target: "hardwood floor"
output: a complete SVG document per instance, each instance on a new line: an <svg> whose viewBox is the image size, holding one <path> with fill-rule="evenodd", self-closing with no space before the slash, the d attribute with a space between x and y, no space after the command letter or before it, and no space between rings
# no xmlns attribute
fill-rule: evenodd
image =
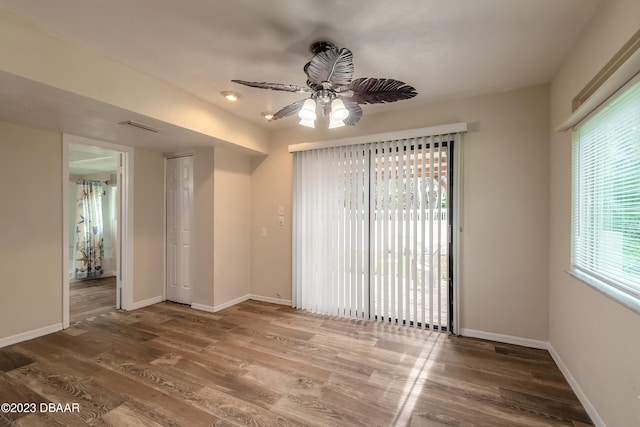
<svg viewBox="0 0 640 427"><path fill-rule="evenodd" d="M112 425L117 426L405 426L590 426L589 418L547 352L403 327L312 314L277 305L248 301L214 314L196 311L179 304L163 303L131 312L114 312L83 321L64 331L0 349L0 402L36 402L38 410L40 402L79 403L79 412L0 413L0 426Z"/></svg>
<svg viewBox="0 0 640 427"><path fill-rule="evenodd" d="M70 302L70 321L72 324L78 321L99 315L115 311L116 303L116 276L92 279L70 282L70 292L69 296Z"/></svg>

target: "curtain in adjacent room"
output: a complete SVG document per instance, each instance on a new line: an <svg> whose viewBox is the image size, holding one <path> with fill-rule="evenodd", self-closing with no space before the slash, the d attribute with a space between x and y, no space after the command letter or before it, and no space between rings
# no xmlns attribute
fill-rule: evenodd
<svg viewBox="0 0 640 427"><path fill-rule="evenodd" d="M441 330L449 329L450 321L450 239L451 199L450 162L452 145L459 136L455 133L294 152L293 215L293 278L292 301L294 307L317 312L364 319L372 319Z"/></svg>
<svg viewBox="0 0 640 427"><path fill-rule="evenodd" d="M75 257L75 278L83 278L99 276L103 273L102 262L104 255L103 238L102 195L103 195L102 184L100 181L77 180L76 201L76 210Z"/></svg>

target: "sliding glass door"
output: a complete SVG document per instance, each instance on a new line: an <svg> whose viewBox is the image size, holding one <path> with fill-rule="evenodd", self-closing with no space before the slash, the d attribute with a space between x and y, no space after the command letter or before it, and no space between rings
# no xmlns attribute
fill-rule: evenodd
<svg viewBox="0 0 640 427"><path fill-rule="evenodd" d="M449 191L449 145L447 141L431 141L421 138L411 140L377 143L372 150L371 196L370 245L371 261L370 302L375 318L418 326L446 329L449 322L449 228Z"/></svg>
<svg viewBox="0 0 640 427"><path fill-rule="evenodd" d="M441 135L305 151L294 153L294 179L293 306L323 313L411 325L416 327L446 330L451 328L451 260L450 228L452 189L450 158L455 135Z"/></svg>

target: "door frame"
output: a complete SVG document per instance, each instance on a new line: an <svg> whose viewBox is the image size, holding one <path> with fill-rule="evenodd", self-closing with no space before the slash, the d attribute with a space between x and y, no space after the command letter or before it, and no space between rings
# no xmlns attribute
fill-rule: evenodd
<svg viewBox="0 0 640 427"><path fill-rule="evenodd" d="M459 335L461 320L461 286L463 282L462 271L462 250L463 242L462 233L464 225L464 165L465 135L468 131L468 122L458 122L449 124L420 128L336 139L301 143L288 146L288 152L292 153L309 150L371 143L373 141L397 140L438 135L455 134L453 141L448 142L453 149L449 171L454 194L450 194L451 200L451 205L455 206L449 219L451 228L449 234L451 241L451 249L449 270L453 275L449 288L449 294L454 301L449 300L448 306L450 310L447 331L455 335ZM295 272L295 262L293 266ZM295 238L295 229L293 233ZM295 288L293 292L295 297Z"/></svg>
<svg viewBox="0 0 640 427"><path fill-rule="evenodd" d="M84 137L68 134L63 134L62 155L62 196L63 200L62 219L63 248L62 255L62 281L63 285L62 294L63 329L70 327L69 281L69 217L70 213L68 208L69 186L69 145L82 145L98 147L118 152L120 152L118 170L118 200L119 204L118 229L117 278L116 301L116 309L131 310L133 306L133 178L133 162L134 148Z"/></svg>
<svg viewBox="0 0 640 427"><path fill-rule="evenodd" d="M164 203L163 216L164 216L163 239L163 296L162 294L163 301L168 301L168 293L169 279L167 270L169 265L168 258L168 239L169 237L167 232L168 218L168 197L167 175L168 161L172 159L188 157L192 158L192 168L191 172L192 180L192 193L195 189L194 186L195 176L194 178L195 164L195 153L191 151L181 151L183 152L163 153L163 160L164 174L163 185ZM191 221L190 222L192 228L193 226L193 192L192 194L192 204L190 208ZM193 305L193 285L191 282L191 301L187 305ZM191 268L190 264L187 268Z"/></svg>

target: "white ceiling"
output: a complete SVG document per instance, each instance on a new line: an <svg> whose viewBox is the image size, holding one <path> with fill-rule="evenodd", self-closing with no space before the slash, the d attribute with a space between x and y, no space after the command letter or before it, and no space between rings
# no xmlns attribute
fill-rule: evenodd
<svg viewBox="0 0 640 427"><path fill-rule="evenodd" d="M322 0L90 0L0 0L0 8L22 18L61 39L91 50L176 86L209 102L268 128L296 125L294 117L267 124L259 112L274 111L298 99L302 95L250 88L230 83L231 79L288 83L305 86L306 77L301 68L310 58L308 45L324 38L353 51L356 77L383 77L399 79L414 86L420 94L414 99L384 105L364 106L364 114L414 106L446 99L508 90L550 81L572 43L593 14L600 0ZM219 92L233 89L241 94L240 100L233 104L223 100ZM11 117L10 108L3 101L6 91L0 91L3 117Z"/></svg>
<svg viewBox="0 0 640 427"><path fill-rule="evenodd" d="M117 166L118 152L98 147L76 144L70 144L69 151L69 173L72 175L77 175L100 174L104 173L117 174Z"/></svg>

